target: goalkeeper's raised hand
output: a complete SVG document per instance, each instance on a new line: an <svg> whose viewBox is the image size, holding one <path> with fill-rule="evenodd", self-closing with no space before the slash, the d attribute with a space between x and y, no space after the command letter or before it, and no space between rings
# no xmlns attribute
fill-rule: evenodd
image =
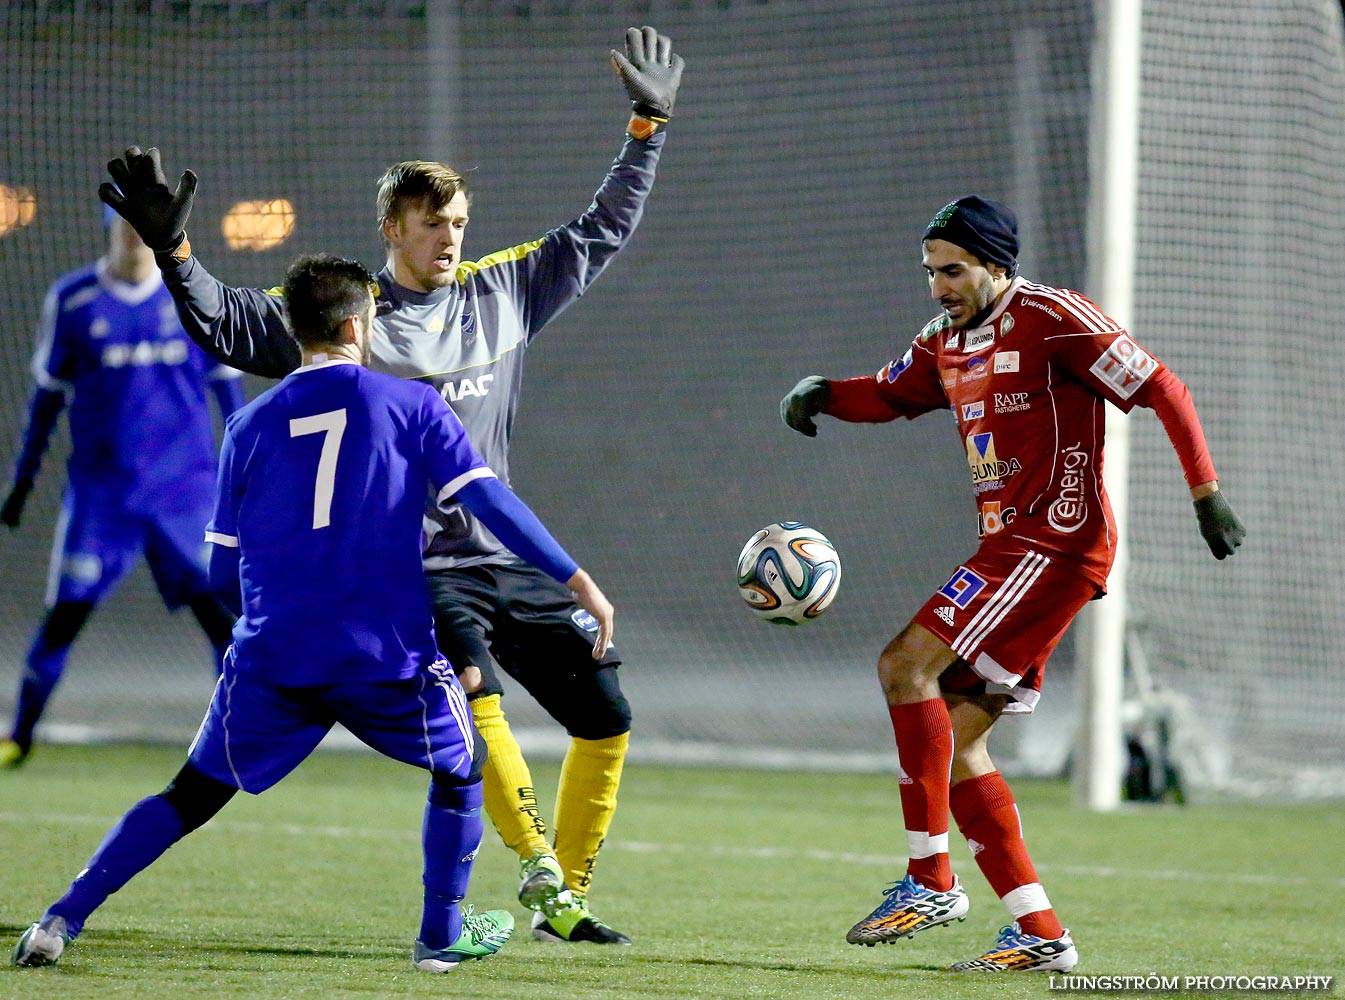
<svg viewBox="0 0 1345 1000"><path fill-rule="evenodd" d="M830 396L829 381L819 376L808 376L799 381L782 400L780 404L780 411L783 422L793 430L810 437L817 437L817 428L812 417L823 410Z"/></svg>
<svg viewBox="0 0 1345 1000"><path fill-rule="evenodd" d="M105 182L99 186L99 198L120 214L135 230L145 244L156 253L171 253L181 261L191 254L185 233L185 226L190 213L197 185L197 177L190 169L183 172L175 190L170 189L161 165L159 149L152 147L145 151L133 146L126 149L122 156L107 163L113 183Z"/></svg>
<svg viewBox="0 0 1345 1000"><path fill-rule="evenodd" d="M1221 560L1232 554L1242 543L1246 534L1245 528L1221 492L1216 491L1193 501L1200 531L1215 558Z"/></svg>
<svg viewBox="0 0 1345 1000"><path fill-rule="evenodd" d="M611 59L631 99L635 115L656 123L665 123L671 118L684 66L682 57L672 52L670 39L661 35L652 27L645 26L641 28L629 28L626 33L625 55L611 49Z"/></svg>

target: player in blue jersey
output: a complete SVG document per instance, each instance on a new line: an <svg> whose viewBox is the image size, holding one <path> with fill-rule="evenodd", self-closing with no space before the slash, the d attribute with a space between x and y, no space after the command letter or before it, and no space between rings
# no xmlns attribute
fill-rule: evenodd
<svg viewBox="0 0 1345 1000"><path fill-rule="evenodd" d="M68 403L72 449L68 462L68 481L51 557L46 614L27 655L11 736L0 743L0 767L18 767L31 753L35 729L62 674L72 644L93 611L125 577L143 552L165 604L171 609L189 606L213 647L216 672L234 620L208 585L201 532L209 516L217 454L206 397L209 386L225 418L244 402L239 372L215 363L185 335L152 254L130 226L109 210L105 215L110 243L106 257L56 280L45 299L32 369L37 384L11 489L0 510L0 522L16 530L59 415Z"/></svg>
<svg viewBox="0 0 1345 1000"><path fill-rule="evenodd" d="M631 711L617 675L622 659L614 648L597 664L587 656L597 624L551 578L518 560L463 504L429 504L424 564L434 600L440 649L459 668L477 727L492 751L483 782L486 809L501 838L520 858L519 900L534 911L532 933L537 940L625 945L631 940L592 914L587 901L595 865L613 819L631 728ZM627 30L625 54L611 53L632 105L623 147L584 213L534 240L469 262L462 256L471 203L465 177L445 164L411 160L391 167L378 184L377 208L388 261L377 277L379 305L372 338L372 369L430 385L453 407L476 448L504 482L509 482L509 452L527 353L538 333L583 293L633 237L653 185L684 64L666 37L647 27ZM298 349L287 331L284 299L263 290L227 287L213 277L193 254L184 230L197 180L188 170L175 191L168 187L156 149L130 148L108 167L118 187L104 183L99 194L135 224L157 254L190 335L215 356L253 374L279 379L300 364ZM529 768L502 710L503 675L517 681L566 731L570 739L555 797L554 842L550 841Z"/></svg>
<svg viewBox="0 0 1345 1000"><path fill-rule="evenodd" d="M115 826L68 890L21 938L12 957L17 966L52 965L102 901L222 808L239 789L259 794L297 767L337 722L382 754L431 772L423 826L424 906L413 961L422 971L441 972L496 953L512 933L513 918L505 909L464 914L461 907L483 830L481 774L487 750L473 729L467 698L453 670L437 650L429 588L420 562L424 493L463 503L515 552L565 586L597 623L590 655L599 660L611 644L614 611L602 592L476 453L455 414L431 387L367 371L374 306L372 277L356 262L323 256L300 259L289 269L285 289L292 327L303 352L301 367L229 419L220 459L216 505L206 536L214 545L209 568L219 588L232 587L240 615L213 699L183 767L164 792L141 801Z"/></svg>

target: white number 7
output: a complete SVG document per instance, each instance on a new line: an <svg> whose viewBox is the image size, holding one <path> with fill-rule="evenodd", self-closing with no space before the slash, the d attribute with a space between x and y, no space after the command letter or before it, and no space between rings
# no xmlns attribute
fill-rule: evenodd
<svg viewBox="0 0 1345 1000"><path fill-rule="evenodd" d="M290 420L290 438L323 432L324 438L316 472L313 507L313 529L329 526L337 460L340 444L346 425L346 409L342 409Z"/></svg>

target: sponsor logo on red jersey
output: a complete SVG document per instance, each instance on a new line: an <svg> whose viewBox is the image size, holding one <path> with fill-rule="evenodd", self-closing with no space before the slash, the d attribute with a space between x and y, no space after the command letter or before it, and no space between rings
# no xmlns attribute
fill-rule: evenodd
<svg viewBox="0 0 1345 1000"><path fill-rule="evenodd" d="M966 609L975 598L987 585L987 580L965 566L961 566L938 592L939 595L947 598L960 609Z"/></svg>
<svg viewBox="0 0 1345 1000"><path fill-rule="evenodd" d="M1022 303L1044 312L1058 322L1063 322L1063 317L1046 303L1024 295L1021 299Z"/></svg>
<svg viewBox="0 0 1345 1000"><path fill-rule="evenodd" d="M1129 399L1157 369L1159 363L1138 346L1128 335L1124 333L1117 337L1091 367L1089 371L1110 388L1122 399Z"/></svg>
<svg viewBox="0 0 1345 1000"><path fill-rule="evenodd" d="M1003 480L1021 471L1021 465L1017 459L1002 460L996 454L993 433L988 432L970 434L966 438L966 446L968 462L976 494L1003 487Z"/></svg>
<svg viewBox="0 0 1345 1000"><path fill-rule="evenodd" d="M975 353L993 344L995 337L994 327L983 327L967 332L964 349L965 353Z"/></svg>
<svg viewBox="0 0 1345 1000"><path fill-rule="evenodd" d="M1001 501L988 501L980 505L978 516L978 537L982 538L996 534L1003 530L1016 519L1017 512L1015 507L1003 507Z"/></svg>
<svg viewBox="0 0 1345 1000"><path fill-rule="evenodd" d="M1087 472L1090 462L1090 455L1077 443L1061 450L1061 472L1058 483L1058 495L1049 507L1047 513L1047 522L1056 530L1067 534L1075 532L1086 522L1088 513L1085 491L1087 487Z"/></svg>
<svg viewBox="0 0 1345 1000"><path fill-rule="evenodd" d="M967 371L960 376L959 381L963 383L980 379L986 377L989 373L987 366L987 359L980 357L971 357L966 364Z"/></svg>
<svg viewBox="0 0 1345 1000"><path fill-rule="evenodd" d="M891 383L895 381L913 362L913 348L908 348L902 358L891 362L880 370L877 375L877 381Z"/></svg>

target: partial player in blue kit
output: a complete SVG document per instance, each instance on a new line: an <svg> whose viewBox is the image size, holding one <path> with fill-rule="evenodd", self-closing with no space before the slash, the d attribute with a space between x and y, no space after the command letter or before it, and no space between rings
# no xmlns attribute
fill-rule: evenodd
<svg viewBox="0 0 1345 1000"><path fill-rule="evenodd" d="M31 753L35 729L64 670L71 647L92 613L144 555L162 598L170 610L189 606L212 646L216 673L234 620L208 585L201 532L210 514L217 453L206 396L211 391L224 418L244 403L239 372L214 361L185 335L152 253L129 225L107 209L108 255L55 281L45 298L32 368L36 386L11 488L0 510L0 522L17 530L58 417L68 405L71 444L67 483L51 556L45 614L27 656L10 737L0 742L0 767L18 767Z"/></svg>
<svg viewBox="0 0 1345 1000"><path fill-rule="evenodd" d="M513 917L502 909L473 914L460 909L482 834L481 771L486 755L456 675L437 650L430 595L420 559L425 492L464 504L517 554L567 586L599 625L591 655L600 659L612 641L614 610L598 587L475 452L455 414L431 387L367 371L374 279L356 262L323 256L296 261L287 275L285 294L294 335L303 349L302 366L229 420L221 454L215 513L209 527L212 580L233 589L240 615L212 702L181 771L161 794L142 800L114 827L69 889L20 939L12 961L28 966L53 964L103 900L223 807L238 789L260 794L295 768L338 721L373 749L431 772L422 833L424 905L413 961L418 969L436 973L496 953L512 933Z"/></svg>

